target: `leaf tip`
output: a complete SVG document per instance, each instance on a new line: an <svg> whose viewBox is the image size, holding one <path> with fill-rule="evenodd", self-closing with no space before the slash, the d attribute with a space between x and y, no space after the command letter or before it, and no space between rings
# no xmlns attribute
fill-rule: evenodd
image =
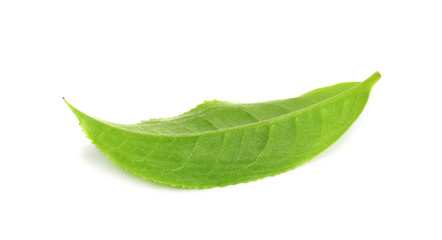
<svg viewBox="0 0 442 240"><path fill-rule="evenodd" d="M69 107L70 105L65 98L66 97L62 97L63 100Z"/></svg>
<svg viewBox="0 0 442 240"><path fill-rule="evenodd" d="M375 73L371 75L368 79L363 82L371 87L370 88L374 86L374 85L381 77L381 75L379 71L376 71Z"/></svg>
<svg viewBox="0 0 442 240"><path fill-rule="evenodd" d="M73 107L65 98L64 96L63 98L62 98L65 103L72 109Z"/></svg>
<svg viewBox="0 0 442 240"><path fill-rule="evenodd" d="M75 114L78 119L88 117L87 115L77 109L73 106L63 97L64 102L65 102L74 114Z"/></svg>

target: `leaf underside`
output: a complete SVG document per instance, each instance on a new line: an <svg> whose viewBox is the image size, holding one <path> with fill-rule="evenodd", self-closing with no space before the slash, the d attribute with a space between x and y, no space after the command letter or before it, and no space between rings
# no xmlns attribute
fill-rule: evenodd
<svg viewBox="0 0 442 240"><path fill-rule="evenodd" d="M175 117L162 119L153 119L135 124L126 125L113 123L90 117L66 102L79 120L81 126L89 139L107 156L120 166L143 178L170 185L191 188L209 188L247 182L282 173L292 169L313 158L332 144L348 129L361 113L368 99L372 86L380 79L380 74L377 72L363 82L347 82L314 90L295 98L247 104L233 103L215 100L207 101L186 113Z"/></svg>

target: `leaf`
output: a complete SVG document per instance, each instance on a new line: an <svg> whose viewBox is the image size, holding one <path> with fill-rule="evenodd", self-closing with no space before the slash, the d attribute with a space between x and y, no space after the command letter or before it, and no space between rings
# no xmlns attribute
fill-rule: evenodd
<svg viewBox="0 0 442 240"><path fill-rule="evenodd" d="M347 82L314 90L295 98L248 104L233 103L215 100L207 101L186 113L172 118L154 119L136 124L126 125L113 123L90 117L75 108L65 101L80 121L80 125L88 137L98 148L118 165L146 179L175 186L191 188L207 188L247 182L282 173L292 169L313 158L337 140L351 125L362 111L368 99L372 86L380 79L380 74L377 72L363 82Z"/></svg>

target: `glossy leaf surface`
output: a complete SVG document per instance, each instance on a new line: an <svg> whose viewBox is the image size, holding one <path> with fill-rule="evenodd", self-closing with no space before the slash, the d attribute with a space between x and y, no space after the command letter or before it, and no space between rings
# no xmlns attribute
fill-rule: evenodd
<svg viewBox="0 0 442 240"><path fill-rule="evenodd" d="M314 90L295 98L248 104L233 103L215 100L207 101L186 113L173 118L155 119L131 125L116 124L90 117L66 102L77 117L84 132L98 148L118 165L146 179L175 186L194 188L207 188L247 182L282 173L292 169L309 160L323 151L340 137L360 115L368 99L372 86L381 78L378 72L363 82L347 82Z"/></svg>

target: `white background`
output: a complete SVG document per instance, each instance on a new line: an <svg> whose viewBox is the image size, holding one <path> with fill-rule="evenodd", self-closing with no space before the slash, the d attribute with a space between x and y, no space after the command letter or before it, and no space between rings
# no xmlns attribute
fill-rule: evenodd
<svg viewBox="0 0 442 240"><path fill-rule="evenodd" d="M442 239L442 164L441 149L442 9L440 1L247 1L240 0L120 1L36 1L2 0L0 4L0 94L1 113L0 190L0 239ZM347 81L362 81L378 70L383 77L375 86L363 114L342 138L312 161L288 173L245 184L205 190L183 190L145 181L117 167L87 140L74 116L62 100L62 96L82 111L105 120L122 123L134 123L151 118L177 116L205 100L217 99L238 102L251 102L294 97L312 89Z"/></svg>

